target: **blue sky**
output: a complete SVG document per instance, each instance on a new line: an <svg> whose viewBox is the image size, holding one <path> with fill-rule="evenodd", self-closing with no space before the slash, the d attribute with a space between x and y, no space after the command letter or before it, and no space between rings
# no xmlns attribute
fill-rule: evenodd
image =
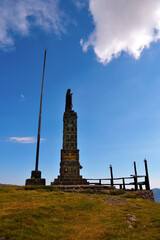
<svg viewBox="0 0 160 240"><path fill-rule="evenodd" d="M85 1L55 1L29 0L27 5L25 1L13 0L5 0L0 6L0 12L4 14L0 19L1 26L0 31L0 100L1 104L0 111L0 183L6 183L23 185L25 181L30 175L35 166L36 148L35 140L37 132L44 50L47 49L47 54L42 115L41 138L39 168L42 172L42 177L46 178L48 185L59 173L60 151L62 147L63 117L66 89L71 88L73 95L73 109L78 113L78 147L80 151L80 163L84 166L80 173L86 178L104 178L109 177L109 165L112 164L115 177L128 176L133 173L133 161L137 162L138 174L144 174L144 157L148 160L151 187L160 187L160 66L160 43L159 38L160 15L156 11L160 9L160 1L144 0L140 3L136 0L134 6L127 0L120 0L116 10L110 0L102 1L95 0ZM136 8L144 10L138 16L132 17ZM122 13L121 8L124 4L126 10ZM105 16L110 16L108 20Z"/></svg>

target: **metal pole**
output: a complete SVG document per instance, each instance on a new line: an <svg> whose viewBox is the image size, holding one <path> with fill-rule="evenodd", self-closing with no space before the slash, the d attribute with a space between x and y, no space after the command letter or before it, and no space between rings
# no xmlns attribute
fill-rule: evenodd
<svg viewBox="0 0 160 240"><path fill-rule="evenodd" d="M145 166L145 170L146 174L145 179L146 186L146 190L150 190L149 177L148 171L147 160L146 159L144 160Z"/></svg>
<svg viewBox="0 0 160 240"><path fill-rule="evenodd" d="M114 185L113 180L113 176L112 165L110 165L110 169L111 179L111 186L113 186Z"/></svg>
<svg viewBox="0 0 160 240"><path fill-rule="evenodd" d="M44 79L45 69L46 55L46 51L45 49L44 58L43 72L42 81L41 93L40 104L39 118L38 127L37 142L37 147L36 156L36 160L35 171L38 171L38 167L39 153L40 141L40 137L41 121L42 106L43 92Z"/></svg>

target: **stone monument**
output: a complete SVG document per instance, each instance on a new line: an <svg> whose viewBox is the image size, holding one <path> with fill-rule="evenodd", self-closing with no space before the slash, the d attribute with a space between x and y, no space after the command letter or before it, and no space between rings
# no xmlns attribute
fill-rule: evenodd
<svg viewBox="0 0 160 240"><path fill-rule="evenodd" d="M85 178L84 180L80 174L80 166L81 168L79 161L79 151L77 148L77 113L72 110L72 94L70 89L68 89L66 95L66 101L65 110L63 118L63 149L61 149L61 155L60 170L60 174L57 179L53 180L55 181L50 184L53 185L82 185L89 184Z"/></svg>

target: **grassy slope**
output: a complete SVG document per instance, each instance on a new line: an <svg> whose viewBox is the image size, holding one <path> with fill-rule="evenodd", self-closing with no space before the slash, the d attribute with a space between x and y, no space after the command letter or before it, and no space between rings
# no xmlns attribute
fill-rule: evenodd
<svg viewBox="0 0 160 240"><path fill-rule="evenodd" d="M40 239L51 240L61 239L66 240L100 240L115 239L122 240L133 239L156 240L160 239L160 204L137 198L131 195L126 195L124 194L115 196L107 194L93 194L85 193L85 194L57 192L52 187L33 190L26 190L25 187L10 187L6 188L0 188L0 239L5 239L28 240L32 239L36 240Z"/></svg>

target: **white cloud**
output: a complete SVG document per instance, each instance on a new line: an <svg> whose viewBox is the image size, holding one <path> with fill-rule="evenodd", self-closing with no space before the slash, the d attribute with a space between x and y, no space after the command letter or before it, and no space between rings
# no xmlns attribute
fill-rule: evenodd
<svg viewBox="0 0 160 240"><path fill-rule="evenodd" d="M8 140L9 142L20 143L27 144L32 143L36 143L37 141L38 140L34 137L9 137ZM42 138L41 137L41 141L44 141L46 139Z"/></svg>
<svg viewBox="0 0 160 240"><path fill-rule="evenodd" d="M0 2L0 48L5 48L9 46L14 46L14 35L28 36L30 32L31 27L37 26L46 31L52 31L56 34L66 31L63 26L64 20L64 15L58 8L58 4L59 0L4 0Z"/></svg>
<svg viewBox="0 0 160 240"><path fill-rule="evenodd" d="M24 95L22 93L21 95L21 99L24 99Z"/></svg>
<svg viewBox="0 0 160 240"><path fill-rule="evenodd" d="M109 62L114 58L118 57L123 50L137 59L139 58L144 48L149 48L151 42L155 42L160 39L160 0L90 0L89 4L89 8L94 20L95 28L93 32L90 35L87 41L81 40L80 42L83 48L83 51L87 51L89 46L93 46L96 55L99 61L105 64Z"/></svg>
<svg viewBox="0 0 160 240"><path fill-rule="evenodd" d="M73 1L78 9L81 9L85 7L86 5L86 1L82 0L73 0Z"/></svg>

